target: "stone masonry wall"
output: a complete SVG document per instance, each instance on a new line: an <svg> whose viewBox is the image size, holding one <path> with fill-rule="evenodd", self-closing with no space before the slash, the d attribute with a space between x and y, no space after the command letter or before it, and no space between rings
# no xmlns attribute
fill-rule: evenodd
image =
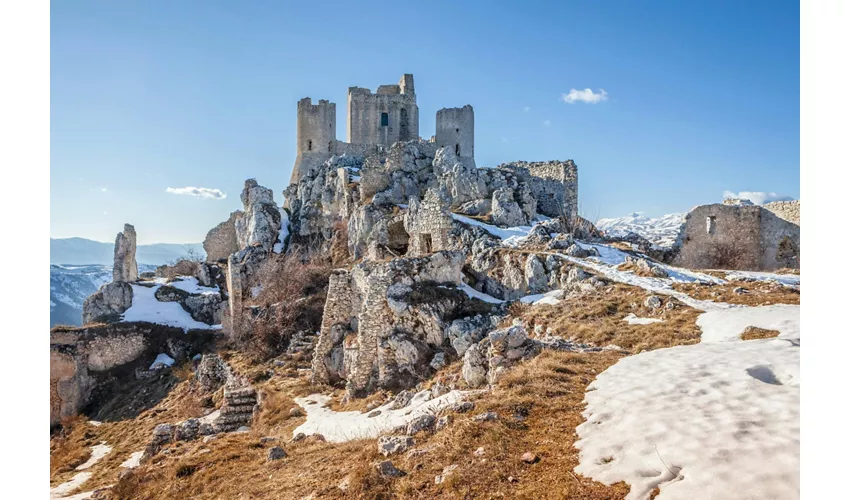
<svg viewBox="0 0 850 500"><path fill-rule="evenodd" d="M763 205L764 208L772 212L782 219L800 226L800 200L794 200L792 201L779 201L767 203Z"/></svg>
<svg viewBox="0 0 850 500"><path fill-rule="evenodd" d="M204 241L203 245L206 255L206 261L212 263L226 261L229 256L239 250L236 234L235 221L243 215L242 211L237 210L231 213L230 217L225 221L219 224L208 232Z"/></svg>

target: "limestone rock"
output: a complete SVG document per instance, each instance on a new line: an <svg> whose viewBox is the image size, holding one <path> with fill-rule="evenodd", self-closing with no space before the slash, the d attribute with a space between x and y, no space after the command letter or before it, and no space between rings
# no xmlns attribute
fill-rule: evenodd
<svg viewBox="0 0 850 500"><path fill-rule="evenodd" d="M114 252L113 279L114 282L133 282L138 280L138 268L136 260L136 232L133 226L129 224L124 224L124 231L116 236Z"/></svg>
<svg viewBox="0 0 850 500"><path fill-rule="evenodd" d="M408 423L406 430L407 435L411 435L411 436L423 431L432 431L436 422L436 416L429 414L425 414L415 418Z"/></svg>
<svg viewBox="0 0 850 500"><path fill-rule="evenodd" d="M514 193L512 189L500 189L493 192L492 199L492 223L499 226L506 226L510 227L517 226L526 225L528 221L520 206L514 199Z"/></svg>
<svg viewBox="0 0 850 500"><path fill-rule="evenodd" d="M388 456L392 454L401 453L414 446L415 442L411 436L403 435L394 435L390 436L382 436L377 440L378 452L385 456Z"/></svg>
<svg viewBox="0 0 850 500"><path fill-rule="evenodd" d="M274 202L272 190L257 184L256 179L247 179L241 197L245 213L235 221L235 229L239 249L257 245L267 251L271 250L277 241L281 227L281 214Z"/></svg>
<svg viewBox="0 0 850 500"><path fill-rule="evenodd" d="M98 291L86 298L83 305L82 323L85 324L100 322L114 322L119 320L120 316L132 305L133 293L132 287L126 281L115 281L115 282L104 284Z"/></svg>
<svg viewBox="0 0 850 500"><path fill-rule="evenodd" d="M525 272L525 277L528 289L532 293L541 293L547 290L548 278L544 267L538 256L534 254L530 254L526 259Z"/></svg>
<svg viewBox="0 0 850 500"><path fill-rule="evenodd" d="M662 301L657 295L651 295L646 298L644 302L644 306L649 308L654 309L658 308L662 306Z"/></svg>
<svg viewBox="0 0 850 500"><path fill-rule="evenodd" d="M458 467L458 465L455 464L444 467L441 474L435 477L435 484L441 484L450 476L451 476Z"/></svg>
<svg viewBox="0 0 850 500"><path fill-rule="evenodd" d="M385 460L377 464L378 473L383 477L392 478L403 477L406 473L396 468L393 463L389 460Z"/></svg>

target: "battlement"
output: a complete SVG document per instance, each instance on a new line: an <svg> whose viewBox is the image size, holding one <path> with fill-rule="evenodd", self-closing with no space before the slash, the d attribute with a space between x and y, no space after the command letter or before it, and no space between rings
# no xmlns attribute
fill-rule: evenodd
<svg viewBox="0 0 850 500"><path fill-rule="evenodd" d="M396 142L418 139L418 108L414 91L413 74L405 74L400 79L398 84L380 85L374 93L369 89L358 87L348 87L347 142L354 144L389 146Z"/></svg>

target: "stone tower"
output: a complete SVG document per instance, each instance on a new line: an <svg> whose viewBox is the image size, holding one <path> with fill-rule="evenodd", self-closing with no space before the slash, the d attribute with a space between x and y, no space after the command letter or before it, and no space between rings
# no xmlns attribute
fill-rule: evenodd
<svg viewBox="0 0 850 500"><path fill-rule="evenodd" d="M459 159L470 161L474 164L474 113L471 105L466 105L462 108L445 108L438 110L436 118L436 139L437 147L446 147L451 148Z"/></svg>
<svg viewBox="0 0 850 500"><path fill-rule="evenodd" d="M303 177L303 173L313 166L319 165L336 152L336 104L326 100L320 100L314 106L310 97L305 97L298 102L297 109L297 156L291 178L291 183L297 182Z"/></svg>
<svg viewBox="0 0 850 500"><path fill-rule="evenodd" d="M419 118L412 74L404 74L397 85L381 85L374 94L368 89L357 87L349 87L348 94L347 142L351 144L390 146L395 142L413 140L419 137Z"/></svg>

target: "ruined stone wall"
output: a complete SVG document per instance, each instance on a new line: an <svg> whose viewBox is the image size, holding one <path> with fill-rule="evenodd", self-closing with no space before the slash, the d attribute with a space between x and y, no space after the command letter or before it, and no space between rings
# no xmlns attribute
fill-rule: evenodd
<svg viewBox="0 0 850 500"><path fill-rule="evenodd" d="M236 220L244 214L238 210L231 213L229 219L219 224L208 232L204 240L203 245L206 255L206 261L210 263L225 261L233 253L239 250L236 233L235 224Z"/></svg>
<svg viewBox="0 0 850 500"><path fill-rule="evenodd" d="M466 105L462 108L445 108L438 110L436 118L436 141L437 147L447 147L462 161L471 160L474 167L474 112L471 105Z"/></svg>
<svg viewBox="0 0 850 500"><path fill-rule="evenodd" d="M404 225L406 232L411 236L407 256L413 256L424 255L433 252L447 249L449 244L448 233L453 227L453 219L449 210L449 203L446 193L433 189L429 189L421 202L415 198L411 198L407 212L404 218Z"/></svg>
<svg viewBox="0 0 850 500"><path fill-rule="evenodd" d="M345 336L351 329L351 322L355 315L353 293L350 272L346 270L335 270L329 278L329 282L326 301L318 339L314 351L314 355L312 363L312 383L318 383L329 384L339 378L338 368L331 372L333 361L328 359L332 350L342 342Z"/></svg>
<svg viewBox="0 0 850 500"><path fill-rule="evenodd" d="M793 200L791 201L779 201L767 203L763 205L764 208L772 212L779 217L787 221L795 224L799 226L800 224L800 200Z"/></svg>
<svg viewBox="0 0 850 500"><path fill-rule="evenodd" d="M573 160L565 161L529 162L514 162L500 165L496 168L510 169L530 187L532 195L537 200L537 212L550 217L559 217L564 215L575 221L578 214L578 176L577 167Z"/></svg>
<svg viewBox="0 0 850 500"><path fill-rule="evenodd" d="M360 144L390 146L395 142L413 140L419 138L419 112L414 91L412 75L407 74L402 76L398 85L383 85L374 94L368 89L357 87L350 87L348 91L347 143ZM381 114L386 114L385 119Z"/></svg>
<svg viewBox="0 0 850 500"><path fill-rule="evenodd" d="M762 207L753 205L712 204L697 207L688 214L679 237L680 250L672 262L676 265L689 268L712 268L754 270L772 270L783 267L799 267L799 227L778 217Z"/></svg>

